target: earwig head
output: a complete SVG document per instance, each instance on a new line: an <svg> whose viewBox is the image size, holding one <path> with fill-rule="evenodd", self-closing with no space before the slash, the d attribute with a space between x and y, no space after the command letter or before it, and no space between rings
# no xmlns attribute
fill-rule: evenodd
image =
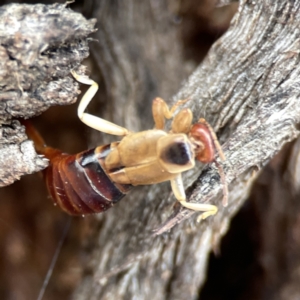
<svg viewBox="0 0 300 300"><path fill-rule="evenodd" d="M217 151L221 160L224 161L225 157L221 147L213 130L209 124L205 120L201 118L197 123L193 125L190 131L189 136L190 140L194 146L195 158L203 163L209 163L214 161L218 169L223 187L223 206L227 206L228 202L228 189L227 185L224 171L222 165L218 163L215 159L215 151Z"/></svg>
<svg viewBox="0 0 300 300"><path fill-rule="evenodd" d="M196 122L192 127L190 131L190 138L195 148L194 147L195 154L195 158L199 161L203 163L209 163L213 161L214 161L215 153L215 146L213 136L212 136L210 128L208 127L206 123L200 122Z"/></svg>

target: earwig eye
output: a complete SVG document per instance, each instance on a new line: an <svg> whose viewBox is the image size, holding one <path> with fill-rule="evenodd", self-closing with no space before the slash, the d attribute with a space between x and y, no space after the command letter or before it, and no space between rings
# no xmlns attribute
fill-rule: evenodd
<svg viewBox="0 0 300 300"><path fill-rule="evenodd" d="M215 147L213 142L213 138L209 129L204 123L197 123L192 126L192 127L190 131L190 137L191 137L197 142L195 143L200 142L202 145L202 147L196 147L195 151L199 151L195 153L195 158L199 161L203 163L209 163L213 161L214 161L215 153Z"/></svg>

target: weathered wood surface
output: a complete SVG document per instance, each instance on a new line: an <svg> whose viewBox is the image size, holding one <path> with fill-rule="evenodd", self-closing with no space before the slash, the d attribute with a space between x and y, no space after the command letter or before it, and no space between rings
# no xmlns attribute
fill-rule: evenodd
<svg viewBox="0 0 300 300"><path fill-rule="evenodd" d="M205 166L202 174L197 167L185 179L190 201L213 203L220 207L219 213L200 224L196 224L193 212L177 207L172 215L174 197L168 197L170 188L168 184L136 190L111 211L99 217L99 225L90 243L90 253L87 260L86 276L74 295L74 299L130 299L136 297L140 299L197 299L199 291L204 281L208 254L212 247L216 249L221 237L227 230L231 219L248 196L253 181L268 162L284 145L298 136L298 126L300 119L299 92L299 1L266 1L241 1L237 12L228 31L216 42L203 62L176 93L176 85L189 73L188 62L183 58L177 25L171 22L172 14L167 8L165 3L155 4L149 1L147 7L134 1L114 7L105 1L95 5L92 16L98 19L99 30L96 35L100 42L93 47L93 56L104 79L110 110L103 116L108 117L110 111L114 121L133 130L139 130L151 127L150 99L157 94L166 98L172 91L176 94L170 103L180 99L190 98L185 106L191 108L196 118L204 117L210 122L218 134L227 159L224 166L230 191L228 208L223 208L220 202L222 190L218 173L214 166ZM113 272L120 270L128 260L136 261L116 277ZM153 235L154 228L160 236ZM160 64L153 64L156 58Z"/></svg>
<svg viewBox="0 0 300 300"><path fill-rule="evenodd" d="M187 42L191 27L190 20L198 13L191 2L183 2L182 7L169 5L165 2L148 1L147 4L132 0L125 3L108 1L86 1L85 12L98 20L96 37L99 41L92 44L92 77L100 83L100 96L93 102L102 104L96 114L136 131L152 127L151 99L158 95L167 99L175 95L168 103L173 103L179 98L191 98L185 106L193 110L195 118L205 117L217 131L227 159L224 166L230 191L228 208L223 208L221 204L222 190L218 173L214 166L205 166L201 174L201 167L195 169L186 176L185 182L190 200L217 204L220 209L219 214L197 225L193 213L176 205L168 184L139 188L108 212L98 216L94 223L93 233L86 242L86 259L82 282L72 296L76 299L197 299L205 278L208 253L213 248L217 251L220 238L228 229L230 220L247 198L253 181L268 162L287 142L297 137L300 117L299 94L299 1L241 1L238 10L227 33L216 42L201 65L197 67L187 58L193 50ZM281 223L291 225L295 239L297 226L297 210L290 208L284 219L277 216L276 211L296 204L299 192L297 172L298 148L296 143L288 169L294 193L291 201L282 202L282 179L288 177L281 174L280 163L273 162L264 173L260 184L263 190L269 182L268 189L278 188L281 192L265 208L265 203L258 196L256 212L262 224L268 225L261 232L263 250L260 259L269 278L264 291L269 292L267 284L273 283L273 296L279 289L281 265L270 262L270 249L276 252L272 259L292 261L284 270L286 275L291 274L291 280L283 285L277 299L287 299L292 295L300 295L296 289L298 260L296 248L286 252L286 258L278 255L284 253L292 234L287 234L279 252L283 233L274 239ZM92 146L109 141L110 137L92 132ZM153 229L158 230L159 236L154 235ZM225 282L229 278L223 277L220 282ZM126 265L129 260L134 263ZM228 1L217 1L222 4Z"/></svg>
<svg viewBox="0 0 300 300"><path fill-rule="evenodd" d="M72 11L62 4L55 4L51 6L39 5L26 5L13 4L0 7L0 137L0 187L10 184L24 175L39 171L47 166L47 161L36 155L32 142L28 141L20 124L13 120L17 118L29 118L40 114L52 105L65 105L75 102L79 93L79 86L70 75L70 70L79 66L82 60L88 56L89 52L87 41L88 35L94 31L95 20L87 21L82 15Z"/></svg>

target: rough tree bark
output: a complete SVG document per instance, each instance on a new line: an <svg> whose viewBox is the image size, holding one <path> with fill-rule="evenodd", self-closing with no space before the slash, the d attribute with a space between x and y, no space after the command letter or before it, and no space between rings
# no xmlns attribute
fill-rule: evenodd
<svg viewBox="0 0 300 300"><path fill-rule="evenodd" d="M186 21L187 2L181 6L168 6L167 1L142 3L132 0L125 3L108 1L87 2L86 11L98 20L97 43L93 44L94 78L105 83L100 88L102 105L97 114L136 131L152 127L152 120L150 111L151 99L158 95L167 98L176 93L170 104L180 98L190 98L185 106L191 108L196 118L204 117L212 124L219 137L226 156L225 169L227 182L230 188L229 203L227 209L221 206L222 189L218 172L213 165L196 168L186 176L185 182L190 201L214 203L219 206L219 213L198 225L192 212L175 205L168 183L137 189L110 211L97 217L93 234L89 239L84 278L74 295L73 299L197 299L204 280L208 254L212 248L217 251L219 241L227 230L231 219L246 199L253 181L268 162L285 144L298 136L298 125L300 120L299 89L297 80L299 75L299 1L241 1L238 10L227 33L215 43L203 63L188 77L194 66L182 54L188 54L182 40L185 28L190 28ZM95 134L92 145L108 141L109 137ZM295 164L289 167L296 174L298 151L296 146L293 156ZM179 83L187 78L185 84L178 92ZM178 24L177 13L182 15L182 23ZM218 1L220 5L228 1Z"/></svg>
<svg viewBox="0 0 300 300"><path fill-rule="evenodd" d="M192 74L171 102L181 99L190 98L185 106L191 108L196 118L205 117L217 132L227 159L224 165L227 182L230 188L228 208L222 208L220 202L222 190L218 173L214 166L205 166L202 173L198 167L189 173L185 181L190 201L215 203L220 209L219 214L198 225L192 212L176 206L172 215L172 197L167 197L171 189L167 184L136 190L110 212L99 216L98 226L91 241L91 252L88 257L85 278L74 295L74 299L130 299L135 297L139 299L196 299L204 280L208 253L212 248L216 249L221 237L227 231L230 220L240 207L249 193L253 181L268 162L285 144L299 136L298 126L300 118L299 93L299 16L299 1L242 1L229 29L224 36L215 43L204 61ZM99 43L94 45L93 55L104 81L114 121L135 131L151 126L150 99L157 94L167 97L188 72L188 64L181 55L176 24L170 24L172 14L168 10L165 2L158 4L151 1L146 5L133 1L117 5L105 1L94 4L93 16L97 17L99 29L97 36ZM131 265L125 270L126 261L134 261ZM151 62L159 58L159 67Z"/></svg>
<svg viewBox="0 0 300 300"><path fill-rule="evenodd" d="M14 4L0 7L0 139L0 186L4 186L12 183L23 175L39 171L47 166L47 161L36 155L32 142L28 141L23 128L15 118L29 118L40 114L52 105L65 105L75 102L79 93L78 85L69 74L71 69L79 66L80 62L87 57L89 52L87 42L88 35L94 31L95 20L88 21L81 15L70 10L64 5L57 4L52 6L38 5L34 6Z"/></svg>

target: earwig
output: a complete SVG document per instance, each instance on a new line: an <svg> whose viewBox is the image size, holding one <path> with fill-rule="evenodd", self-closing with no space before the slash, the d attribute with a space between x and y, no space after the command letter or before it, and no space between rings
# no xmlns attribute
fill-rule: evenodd
<svg viewBox="0 0 300 300"><path fill-rule="evenodd" d="M214 132L209 124L202 118L196 123L192 124L193 115L190 109L182 109L174 116L176 109L186 101L179 101L170 109L164 100L160 98L154 99L152 107L155 129L134 133L120 126L85 112L86 108L98 89L98 84L87 77L71 72L80 83L92 85L82 98L78 108L78 115L82 122L95 129L113 135L122 136L122 140L73 155L63 153L59 150L48 147L32 126L26 124L28 136L34 140L37 152L43 155L50 160L50 165L44 172L45 180L49 191L55 203L68 213L72 215L82 215L103 212L111 207L128 193L133 186L154 184L170 180L173 192L177 200L186 208L203 212L197 220L203 219L217 212L217 206L209 204L187 202L181 175L184 171L194 168L196 160L205 163L215 162L218 168L223 186L223 205L227 206L227 187L223 167L214 159L217 151L221 160L226 160L224 155ZM170 132L164 131L165 119L173 118Z"/></svg>
<svg viewBox="0 0 300 300"><path fill-rule="evenodd" d="M101 146L73 155L64 153L57 149L45 146L44 141L35 129L29 122L25 122L27 136L34 141L37 152L44 155L50 162L49 166L42 172L49 192L55 204L70 215L82 215L102 212L108 209L125 196L132 186L124 184L120 184L113 182L108 176L103 169L104 161L107 155L111 151L112 145Z"/></svg>

